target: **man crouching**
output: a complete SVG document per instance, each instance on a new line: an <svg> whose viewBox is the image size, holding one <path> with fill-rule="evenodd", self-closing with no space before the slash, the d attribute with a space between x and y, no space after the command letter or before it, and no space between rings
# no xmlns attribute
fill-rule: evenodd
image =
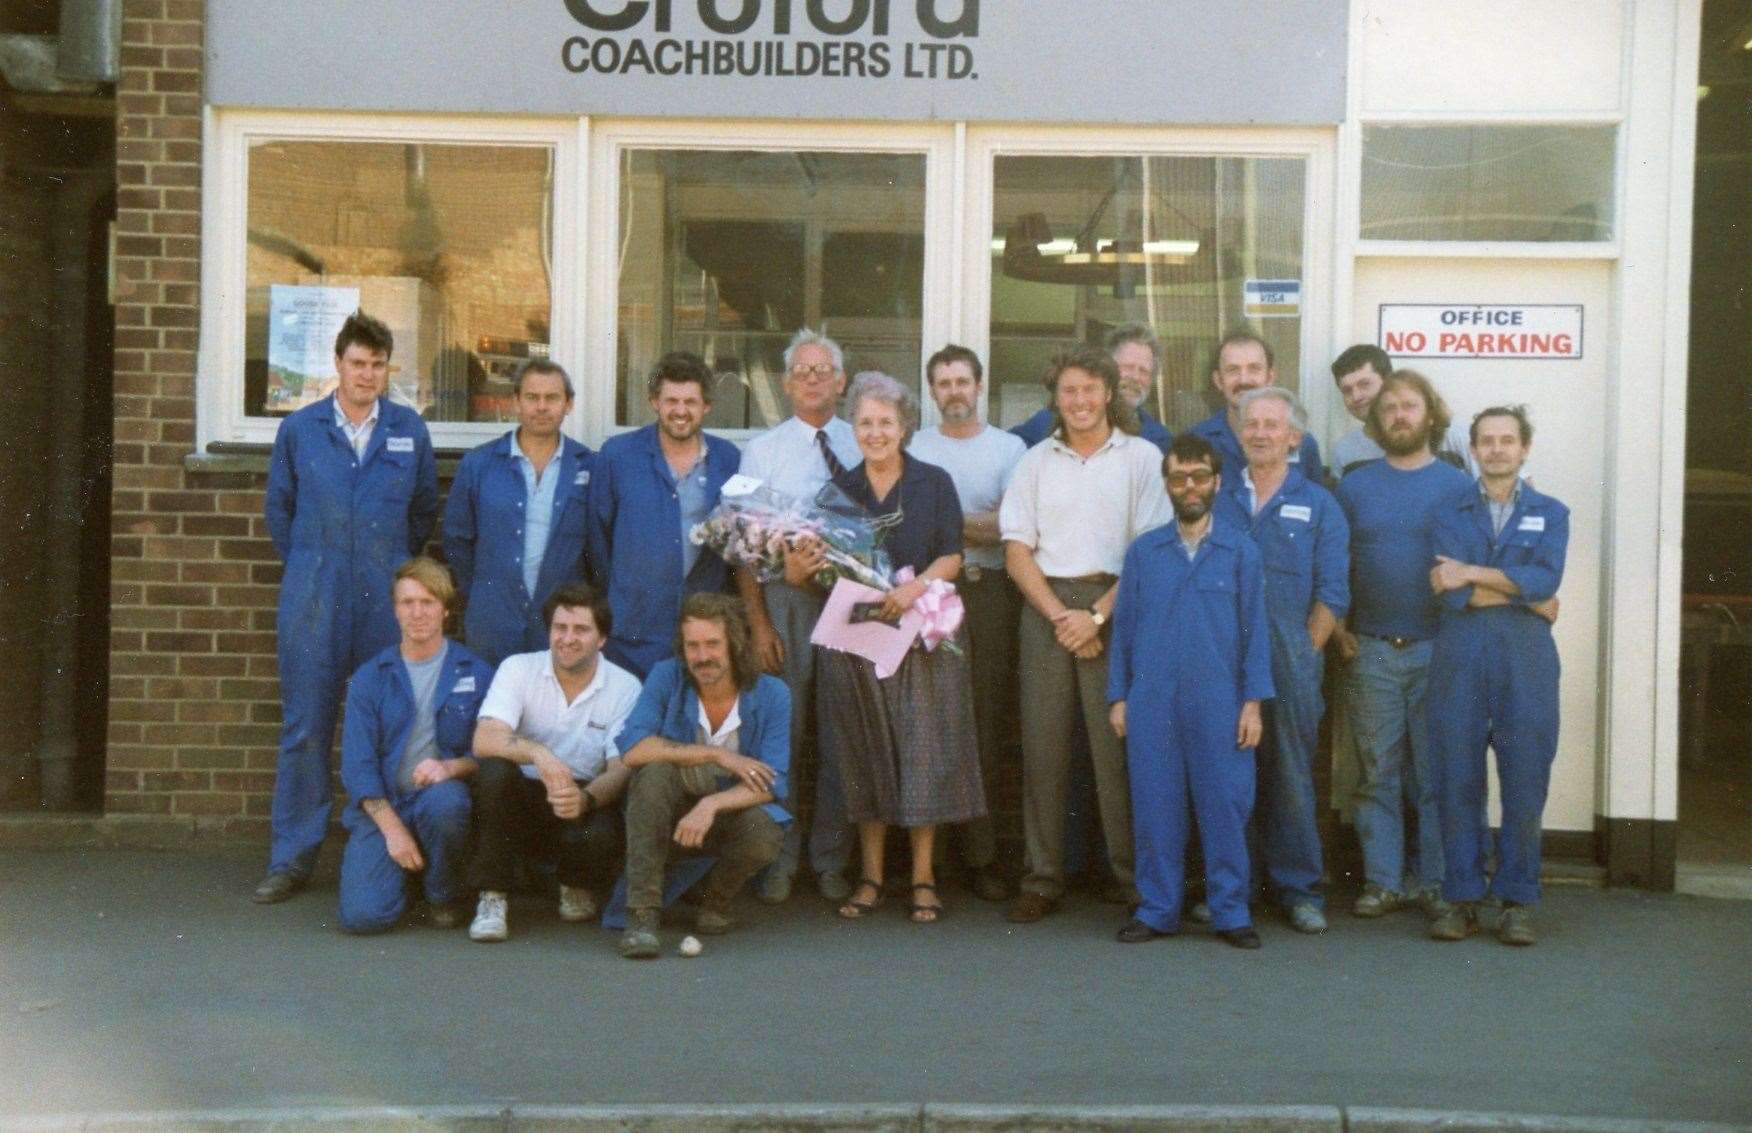
<svg viewBox="0 0 1752 1133"><path fill-rule="evenodd" d="M676 640L676 656L656 664L617 741L632 776L626 803L627 926L618 950L627 958L650 959L660 954L659 928L665 867L671 856L711 855L717 863L701 884L697 932L720 935L734 927L729 905L746 881L777 858L790 816L776 800L786 798L791 704L786 684L758 671L743 610L737 601L721 594L696 593L683 600Z"/></svg>

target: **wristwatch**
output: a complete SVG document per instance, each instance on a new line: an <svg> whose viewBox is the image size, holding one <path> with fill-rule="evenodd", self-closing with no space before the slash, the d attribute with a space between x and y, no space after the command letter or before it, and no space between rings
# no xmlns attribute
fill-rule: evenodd
<svg viewBox="0 0 1752 1133"><path fill-rule="evenodd" d="M1107 617L1096 609L1091 607L1088 612L1094 624L1098 629L1104 626L1107 621Z"/></svg>

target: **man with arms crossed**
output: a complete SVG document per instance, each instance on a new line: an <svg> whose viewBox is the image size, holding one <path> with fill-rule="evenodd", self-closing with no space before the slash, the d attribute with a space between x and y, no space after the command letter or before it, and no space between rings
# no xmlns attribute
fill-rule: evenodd
<svg viewBox="0 0 1752 1133"><path fill-rule="evenodd" d="M1476 491L1466 492L1436 519L1435 562L1428 579L1443 608L1432 659L1429 701L1431 744L1439 780L1445 866L1443 896L1453 906L1430 926L1435 940L1459 940L1478 930L1477 904L1487 893L1479 802L1486 790L1486 749L1495 748L1503 822L1497 844L1498 866L1487 891L1504 903L1496 934L1503 943L1525 946L1537 942L1531 911L1539 899L1542 816L1558 741L1559 660L1548 619L1533 607L1554 597L1563 576L1569 531L1569 510L1562 503L1533 489L1519 476L1531 447L1532 427L1522 407L1497 407L1483 410L1471 423L1472 451L1482 471Z"/></svg>
<svg viewBox="0 0 1752 1133"><path fill-rule="evenodd" d="M1026 601L1019 628L1024 769L1024 822L1028 873L1008 916L1015 923L1035 922L1054 912L1064 889L1065 798L1075 714L1080 711L1088 736L1109 863L1118 884L1132 885L1132 835L1124 750L1107 721L1107 661L1104 640L1126 549L1138 535L1166 522L1170 511L1158 469L1160 451L1128 430L1136 426L1118 391L1118 372L1111 355L1080 345L1056 356L1045 378L1059 424L1054 433L1020 459L999 511L1007 567Z"/></svg>
<svg viewBox="0 0 1752 1133"><path fill-rule="evenodd" d="M980 421L978 406L984 370L976 354L964 347L951 344L936 352L926 363L929 392L941 415L938 427L917 432L907 448L919 459L947 470L955 484L963 512L964 564L956 585L965 605L976 732L988 814L959 828L959 842L974 894L984 900L1005 900L1010 888L996 866L997 847L991 801L1005 742L1015 719L1016 662L1015 645L1020 598L1006 571L998 521L998 508L1013 471L1026 448L1018 437Z"/></svg>
<svg viewBox="0 0 1752 1133"><path fill-rule="evenodd" d="M630 959L654 959L660 952L659 928L665 867L672 857L710 855L717 861L702 883L695 931L715 935L732 930L731 902L749 878L777 858L790 815L778 801L786 797L790 727L789 694L782 681L758 671L741 603L727 596L701 593L684 599L676 635L676 656L656 664L619 738L632 774L627 805L627 925L619 948Z"/></svg>
<svg viewBox="0 0 1752 1133"><path fill-rule="evenodd" d="M599 654L613 626L609 603L586 583L568 583L551 593L543 610L549 626L549 650L512 655L500 665L481 711L473 743L480 767L475 780L476 844L473 876L480 893L470 938L493 943L508 938L508 898L520 849L558 854L559 917L566 922L584 922L595 915L604 891L619 871L623 838L618 802L628 777L614 740L641 691L638 680Z"/></svg>
<svg viewBox="0 0 1752 1133"><path fill-rule="evenodd" d="M822 897L837 903L849 896L851 887L843 873L852 846L834 753L820 749L810 728L815 684L814 647L809 641L826 595L779 579L763 585L739 569L736 583L745 603L758 662L763 670L783 677L790 690L792 709L790 751L800 778L813 756L816 784L808 851ZM794 498L811 503L832 475L856 466L862 458L849 423L834 414L846 383L842 351L836 342L807 328L796 333L785 353L785 389L795 415L748 442L741 457L740 473ZM776 904L788 899L803 847L802 821L787 826L783 851L761 883L760 900Z"/></svg>
<svg viewBox="0 0 1752 1133"><path fill-rule="evenodd" d="M1172 439L1171 432L1145 409L1153 383L1160 375L1160 342L1150 327L1140 322L1117 327L1105 339L1105 349L1112 356L1120 375L1120 394L1136 413L1139 425L1139 435L1165 453ZM1026 447L1032 447L1047 437L1054 428L1054 409L1049 405L1009 431L1021 439Z"/></svg>
<svg viewBox="0 0 1752 1133"><path fill-rule="evenodd" d="M351 802L342 817L349 834L341 865L339 924L348 933L374 933L394 928L407 908L407 875L422 874L430 925L452 929L461 923L460 888L470 829L471 799L465 780L477 769L470 751L477 713L492 677L492 667L443 634L444 620L456 597L447 569L424 556L401 565L393 582L394 610L402 641L361 666L349 683L342 743L341 778Z"/></svg>

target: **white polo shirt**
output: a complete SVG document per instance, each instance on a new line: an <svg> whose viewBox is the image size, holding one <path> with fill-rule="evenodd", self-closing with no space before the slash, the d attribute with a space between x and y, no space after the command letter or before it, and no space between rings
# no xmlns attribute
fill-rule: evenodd
<svg viewBox="0 0 1752 1133"><path fill-rule="evenodd" d="M999 518L1002 538L1032 547L1038 567L1048 577L1074 578L1099 573L1119 575L1127 548L1137 536L1169 521L1173 515L1160 472L1162 453L1150 442L1115 429L1103 446L1084 459L1055 435L1028 450L1018 462L1002 501Z"/></svg>
<svg viewBox="0 0 1752 1133"><path fill-rule="evenodd" d="M621 754L613 742L638 699L642 687L637 678L600 655L594 677L569 704L553 668L551 651L511 655L500 664L480 711L480 717L499 720L523 736L545 745L571 770L575 779L589 781L601 773L607 761ZM525 765L521 768L527 778L540 778L535 766Z"/></svg>

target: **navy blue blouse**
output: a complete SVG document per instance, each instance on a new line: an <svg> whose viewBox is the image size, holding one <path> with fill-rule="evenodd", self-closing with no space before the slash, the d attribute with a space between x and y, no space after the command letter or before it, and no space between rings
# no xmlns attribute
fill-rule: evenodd
<svg viewBox="0 0 1752 1133"><path fill-rule="evenodd" d="M882 543L895 570L908 565L919 575L940 556L963 553L963 514L953 480L945 470L902 453L902 474L884 501L877 501L862 463L834 478L834 482L854 501L878 517L900 512L899 522L887 531Z"/></svg>

